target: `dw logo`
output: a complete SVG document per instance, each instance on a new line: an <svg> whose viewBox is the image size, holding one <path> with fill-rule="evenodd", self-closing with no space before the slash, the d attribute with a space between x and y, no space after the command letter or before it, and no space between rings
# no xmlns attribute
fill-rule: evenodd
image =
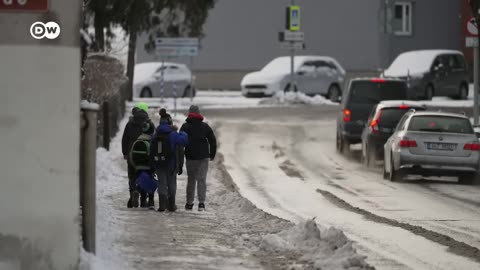
<svg viewBox="0 0 480 270"><path fill-rule="evenodd" d="M48 38L49 39L53 39L57 38L60 34L60 26L55 22L49 22L45 24L41 22L36 22L31 25L30 29L30 33L33 38L38 39Z"/></svg>

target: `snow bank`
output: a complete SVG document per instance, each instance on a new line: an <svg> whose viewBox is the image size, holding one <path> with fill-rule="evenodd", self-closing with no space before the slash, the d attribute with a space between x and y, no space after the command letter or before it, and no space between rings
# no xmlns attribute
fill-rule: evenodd
<svg viewBox="0 0 480 270"><path fill-rule="evenodd" d="M81 249L80 270L90 270L131 269L122 259L122 253L117 248L116 242L123 237L124 228L119 225L117 218L121 216L114 207L113 203L119 203L112 200L113 195L124 191L127 184L126 175L122 175L126 170L121 166L126 166L121 153L111 153L103 148L98 148L96 154L96 177L97 183L96 187L97 199L96 232L97 230L96 247L97 252L96 256ZM122 132L118 132L111 142L111 149L121 149L121 140ZM127 115L120 124L120 130L123 130L128 120Z"/></svg>
<svg viewBox="0 0 480 270"><path fill-rule="evenodd" d="M275 95L274 97L262 100L259 104L266 105L295 105L299 104L318 105L337 105L337 103L332 102L324 97L317 95L313 97L310 97L302 93L298 92L288 92L284 94L280 92Z"/></svg>
<svg viewBox="0 0 480 270"><path fill-rule="evenodd" d="M276 234L270 234L264 237L260 247L265 251L271 253L297 253L301 255L301 260L313 263L314 269L372 269L365 261L366 257L357 254L352 245L353 243L339 230L334 228L330 228L321 231L318 227L314 219L304 222L302 222L295 226Z"/></svg>
<svg viewBox="0 0 480 270"><path fill-rule="evenodd" d="M186 110L193 104L198 105L202 111L202 109L214 109L237 108L245 108L258 107L260 100L258 99L251 99L243 97L240 91L198 91L196 96L193 101L189 98L177 98L177 110ZM134 102L141 101L148 103L151 108L159 108L163 107L170 111L174 109L174 98L165 98L162 103L160 98L135 98Z"/></svg>

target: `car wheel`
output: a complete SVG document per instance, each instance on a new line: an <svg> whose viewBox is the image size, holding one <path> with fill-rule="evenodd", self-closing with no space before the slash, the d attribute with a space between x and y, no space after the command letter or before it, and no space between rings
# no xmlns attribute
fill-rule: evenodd
<svg viewBox="0 0 480 270"><path fill-rule="evenodd" d="M185 98L194 97L195 97L196 93L195 94L195 90L194 90L189 86L187 86L184 91L183 97Z"/></svg>
<svg viewBox="0 0 480 270"><path fill-rule="evenodd" d="M140 94L140 97L143 98L151 98L153 96L152 93L151 89L147 87L143 88Z"/></svg>
<svg viewBox="0 0 480 270"><path fill-rule="evenodd" d="M341 94L340 88L336 85L331 85L328 91L328 98L333 102L339 102Z"/></svg>
<svg viewBox="0 0 480 270"><path fill-rule="evenodd" d="M468 97L468 87L464 84L463 83L460 87L458 96L456 97L461 100L466 100Z"/></svg>
<svg viewBox="0 0 480 270"><path fill-rule="evenodd" d="M390 162L390 171L389 178L391 182L398 182L402 180L403 178L403 174L401 170L395 170L394 166L393 155L391 155Z"/></svg>
<svg viewBox="0 0 480 270"><path fill-rule="evenodd" d="M376 159L374 153L367 145L365 153L366 154L365 159L365 165L370 168L371 167L375 164Z"/></svg>
<svg viewBox="0 0 480 270"><path fill-rule="evenodd" d="M343 147L340 136L337 131L336 138L336 148L337 152L342 152L343 149L341 148Z"/></svg>
<svg viewBox="0 0 480 270"><path fill-rule="evenodd" d="M431 84L427 85L427 86L425 90L425 99L428 100L432 100L432 99L434 95L434 89L432 85Z"/></svg>
<svg viewBox="0 0 480 270"><path fill-rule="evenodd" d="M341 154L345 154L349 152L350 146L350 145L341 135L337 134L337 151Z"/></svg>
<svg viewBox="0 0 480 270"><path fill-rule="evenodd" d="M388 180L389 179L389 175L386 170L386 164L384 161L383 170L383 178L384 180Z"/></svg>
<svg viewBox="0 0 480 270"><path fill-rule="evenodd" d="M476 174L474 173L467 173L460 176L459 177L459 183L465 185L472 185L476 178Z"/></svg>
<svg viewBox="0 0 480 270"><path fill-rule="evenodd" d="M287 92L291 92L291 88L289 83L284 89L285 94ZM294 92L298 92L297 86L295 84L294 87Z"/></svg>

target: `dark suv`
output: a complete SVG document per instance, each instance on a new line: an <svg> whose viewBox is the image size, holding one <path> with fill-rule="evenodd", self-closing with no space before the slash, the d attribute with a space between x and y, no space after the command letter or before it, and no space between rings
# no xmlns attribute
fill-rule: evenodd
<svg viewBox="0 0 480 270"><path fill-rule="evenodd" d="M411 110L420 111L426 110L426 106L413 101L383 101L374 107L363 130L362 137L362 158L366 166L369 167L374 164L376 160L383 159L384 145L393 133L398 123L405 113Z"/></svg>
<svg viewBox="0 0 480 270"><path fill-rule="evenodd" d="M458 99L467 99L468 95L468 86L469 76L467 67L464 56L460 51L448 50L422 50L418 51L412 51L400 54L393 62L388 69L383 72L383 77L390 77L399 78L405 80L409 87L409 97L413 99L424 99L431 100L433 96L447 96Z"/></svg>
<svg viewBox="0 0 480 270"><path fill-rule="evenodd" d="M348 89L344 92L337 120L336 147L338 151L342 152L349 149L350 144L356 144L361 142L361 135L366 122L374 106L384 100L407 100L407 85L405 81L397 79L371 78L358 78L352 80L349 85Z"/></svg>

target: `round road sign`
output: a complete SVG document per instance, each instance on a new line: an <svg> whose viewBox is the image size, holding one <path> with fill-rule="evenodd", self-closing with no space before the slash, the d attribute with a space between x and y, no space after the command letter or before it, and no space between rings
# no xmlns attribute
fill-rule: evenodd
<svg viewBox="0 0 480 270"><path fill-rule="evenodd" d="M478 36L478 32L479 33L477 24L475 20L476 19L472 17L467 21L466 26L467 34L471 36Z"/></svg>

